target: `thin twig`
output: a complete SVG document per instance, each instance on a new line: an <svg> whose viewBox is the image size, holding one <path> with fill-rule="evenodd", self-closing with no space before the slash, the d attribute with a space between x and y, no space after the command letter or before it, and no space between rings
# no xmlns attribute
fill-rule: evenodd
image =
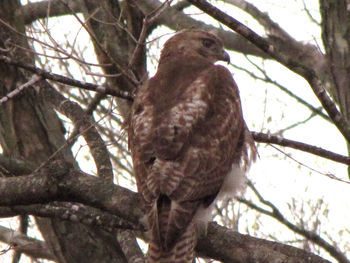
<svg viewBox="0 0 350 263"><path fill-rule="evenodd" d="M321 117L328 121L330 121L330 119L326 114L322 112L322 110L315 107L306 101L302 98L296 95L284 86L274 80L272 80L265 70L260 67L255 63L247 56L245 56L248 61L258 70L263 74L264 78L260 77L244 68L240 67L236 65L232 65L236 68L242 71L243 71L252 77L259 80L272 84L276 86L291 97L295 99L300 103L310 109L311 111L316 113Z"/></svg>
<svg viewBox="0 0 350 263"><path fill-rule="evenodd" d="M277 132L273 133L273 135L281 136L287 131L295 128L303 124L305 124L312 119L317 116L316 113L312 112L308 117L303 120L295 122L291 124L284 128L279 129Z"/></svg>
<svg viewBox="0 0 350 263"><path fill-rule="evenodd" d="M265 209L260 207L252 202L242 198L238 198L239 201L245 204L249 207L258 211L275 219L287 227L294 232L299 234L304 237L318 245L324 249L332 256L340 262L343 263L349 263L349 260L345 256L345 255L338 251L338 248L334 246L329 243L316 233L303 228L298 226L287 220L276 206L271 202L263 198L263 197L254 186L251 182L248 182L248 185L252 190L258 198L260 202L269 207L273 211L269 211Z"/></svg>
<svg viewBox="0 0 350 263"><path fill-rule="evenodd" d="M295 162L299 165L308 169L314 172L327 177L329 178L343 183L350 184L350 182L339 178L334 175L334 174L323 172L319 170L317 170L294 158L289 154L288 154L280 149L273 145L270 146L273 148L284 155L289 158Z"/></svg>
<svg viewBox="0 0 350 263"><path fill-rule="evenodd" d="M27 82L21 85L17 88L10 92L6 95L0 99L0 105L1 105L12 99L16 96L20 94L25 88L33 85L42 79L42 77L36 74L34 74L31 79Z"/></svg>
<svg viewBox="0 0 350 263"><path fill-rule="evenodd" d="M94 41L96 45L104 55L110 59L110 60L119 70L133 85L138 86L139 83L133 72L130 70L124 70L123 66L110 55L101 44L93 33L86 24L87 22L88 21L83 22L76 13L73 12L72 14L81 25L86 31ZM94 16L94 14L98 12L100 10L95 10L90 16L87 20ZM60 1L69 9L70 9L69 5L65 2L61 0Z"/></svg>
<svg viewBox="0 0 350 263"><path fill-rule="evenodd" d="M129 101L133 101L133 96L129 92L120 90L116 88L111 88L106 85L99 85L91 83L80 81L70 78L57 74L48 72L42 69L35 67L31 65L20 62L5 56L0 55L0 61L22 68L27 70L40 76L44 79L48 79L68 85L81 88L87 90L98 92L104 94L108 94L117 97L129 100Z"/></svg>
<svg viewBox="0 0 350 263"><path fill-rule="evenodd" d="M0 18L0 23L4 25L10 29L10 30L23 37L34 42L38 43L44 47L48 48L57 52L63 54L67 57L57 57L55 58L62 59L66 59L70 58L77 62L79 64L83 64L95 66L98 67L109 66L112 64L98 64L86 62L82 60L79 58L72 56L59 46L54 47L45 42L42 41L34 37L28 36L20 32L9 24ZM48 55L37 53L31 50L17 45L17 44L10 42L12 46L25 50L28 52L43 56L48 56ZM8 53L12 49L8 48L6 49L0 49L0 51Z"/></svg>
<svg viewBox="0 0 350 263"><path fill-rule="evenodd" d="M169 7L172 0L167 0L161 5L156 9L151 12L151 13L146 15L143 21L143 23L140 35L133 53L129 63L129 68L132 68L140 55L143 46L145 45L148 31L149 28L152 24L160 15L167 7Z"/></svg>
<svg viewBox="0 0 350 263"><path fill-rule="evenodd" d="M312 22L319 26L321 26L321 23L316 20L312 15L310 11L307 7L305 2L304 0L302 1L303 3L303 9L309 18Z"/></svg>

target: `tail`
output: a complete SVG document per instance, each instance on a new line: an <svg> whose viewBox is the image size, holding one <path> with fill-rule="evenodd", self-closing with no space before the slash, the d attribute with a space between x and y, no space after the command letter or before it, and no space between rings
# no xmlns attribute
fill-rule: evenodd
<svg viewBox="0 0 350 263"><path fill-rule="evenodd" d="M163 247L155 241L150 241L147 256L147 263L192 263L194 258L195 254L194 250L196 245L196 231L194 223L192 221L176 242L176 244L165 252Z"/></svg>
<svg viewBox="0 0 350 263"><path fill-rule="evenodd" d="M149 216L151 240L149 244L147 263L192 263L194 256L194 251L196 244L196 227L193 218L195 212L198 206L198 202L186 202L178 203L169 199L166 195L160 195L150 211L148 215Z"/></svg>

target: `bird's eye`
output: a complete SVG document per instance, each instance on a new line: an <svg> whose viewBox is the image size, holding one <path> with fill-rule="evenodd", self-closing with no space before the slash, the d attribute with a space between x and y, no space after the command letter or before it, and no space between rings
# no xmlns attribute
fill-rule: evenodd
<svg viewBox="0 0 350 263"><path fill-rule="evenodd" d="M202 45L207 48L208 48L212 47L215 43L215 41L211 39L205 38L203 39L202 40Z"/></svg>

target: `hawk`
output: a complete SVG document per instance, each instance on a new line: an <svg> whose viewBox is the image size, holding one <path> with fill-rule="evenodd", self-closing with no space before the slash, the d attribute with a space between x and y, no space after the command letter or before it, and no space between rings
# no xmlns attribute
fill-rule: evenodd
<svg viewBox="0 0 350 263"><path fill-rule="evenodd" d="M144 199L150 232L150 240L147 259L147 263L183 263L192 262L196 243L196 231L205 231L206 222L209 220L213 201L229 193L235 193L242 185L245 171L255 156L254 143L243 118L238 88L228 69L214 63L220 60L229 62L229 55L224 51L222 41L213 34L199 30L184 30L172 37L164 44L156 74L145 83L138 91L132 106L129 130L129 145L132 155L138 190Z"/></svg>

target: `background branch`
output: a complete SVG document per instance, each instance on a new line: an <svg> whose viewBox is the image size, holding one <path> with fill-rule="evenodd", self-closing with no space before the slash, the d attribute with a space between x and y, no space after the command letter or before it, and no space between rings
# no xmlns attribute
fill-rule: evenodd
<svg viewBox="0 0 350 263"><path fill-rule="evenodd" d="M348 165L350 165L350 158L346 156L342 155L323 149L319 147L300 142L292 140L287 139L279 136L275 136L258 132L252 132L255 141L258 142L270 143L288 147L306 152L325 158L330 160Z"/></svg>
<svg viewBox="0 0 350 263"><path fill-rule="evenodd" d="M36 74L40 76L44 79L48 79L54 81L74 87L77 87L97 92L104 94L108 94L117 97L132 101L133 99L129 92L118 89L113 89L107 86L101 86L96 84L83 82L75 79L70 78L57 74L49 72L31 65L20 62L6 56L0 55L0 61L22 68L28 71Z"/></svg>
<svg viewBox="0 0 350 263"><path fill-rule="evenodd" d="M343 135L347 141L350 141L350 126L345 118L338 110L335 104L322 86L319 77L313 68L303 62L293 55L283 52L273 43L267 39L261 37L244 25L224 12L210 4L204 0L187 0L198 8L222 23L238 33L254 44L267 54L291 70L304 77L309 83L315 94L330 117L339 130Z"/></svg>
<svg viewBox="0 0 350 263"><path fill-rule="evenodd" d="M70 9L65 5L62 0L45 0L38 2L32 2L22 6L17 12L17 15L21 15L23 17L25 24L30 24L36 20L45 18L65 15L70 14L73 12L80 12L81 10L82 4L80 0L68 1Z"/></svg>
<svg viewBox="0 0 350 263"><path fill-rule="evenodd" d="M31 257L35 258L39 258L51 260L56 260L55 256L51 252L45 243L45 242L32 238L13 230L7 228L0 225L0 241L5 243L11 245L11 249L25 254Z"/></svg>
<svg viewBox="0 0 350 263"><path fill-rule="evenodd" d="M324 249L332 256L340 262L344 263L348 263L350 262L343 253L340 252L338 248L328 242L313 231L308 230L300 227L287 220L280 211L272 202L265 200L252 183L249 183L249 186L253 191L258 198L261 203L265 205L271 209L271 211L269 211L260 207L248 200L241 198L237 199L241 202L247 205L247 206L256 210L277 220L284 225L294 232L310 240Z"/></svg>

